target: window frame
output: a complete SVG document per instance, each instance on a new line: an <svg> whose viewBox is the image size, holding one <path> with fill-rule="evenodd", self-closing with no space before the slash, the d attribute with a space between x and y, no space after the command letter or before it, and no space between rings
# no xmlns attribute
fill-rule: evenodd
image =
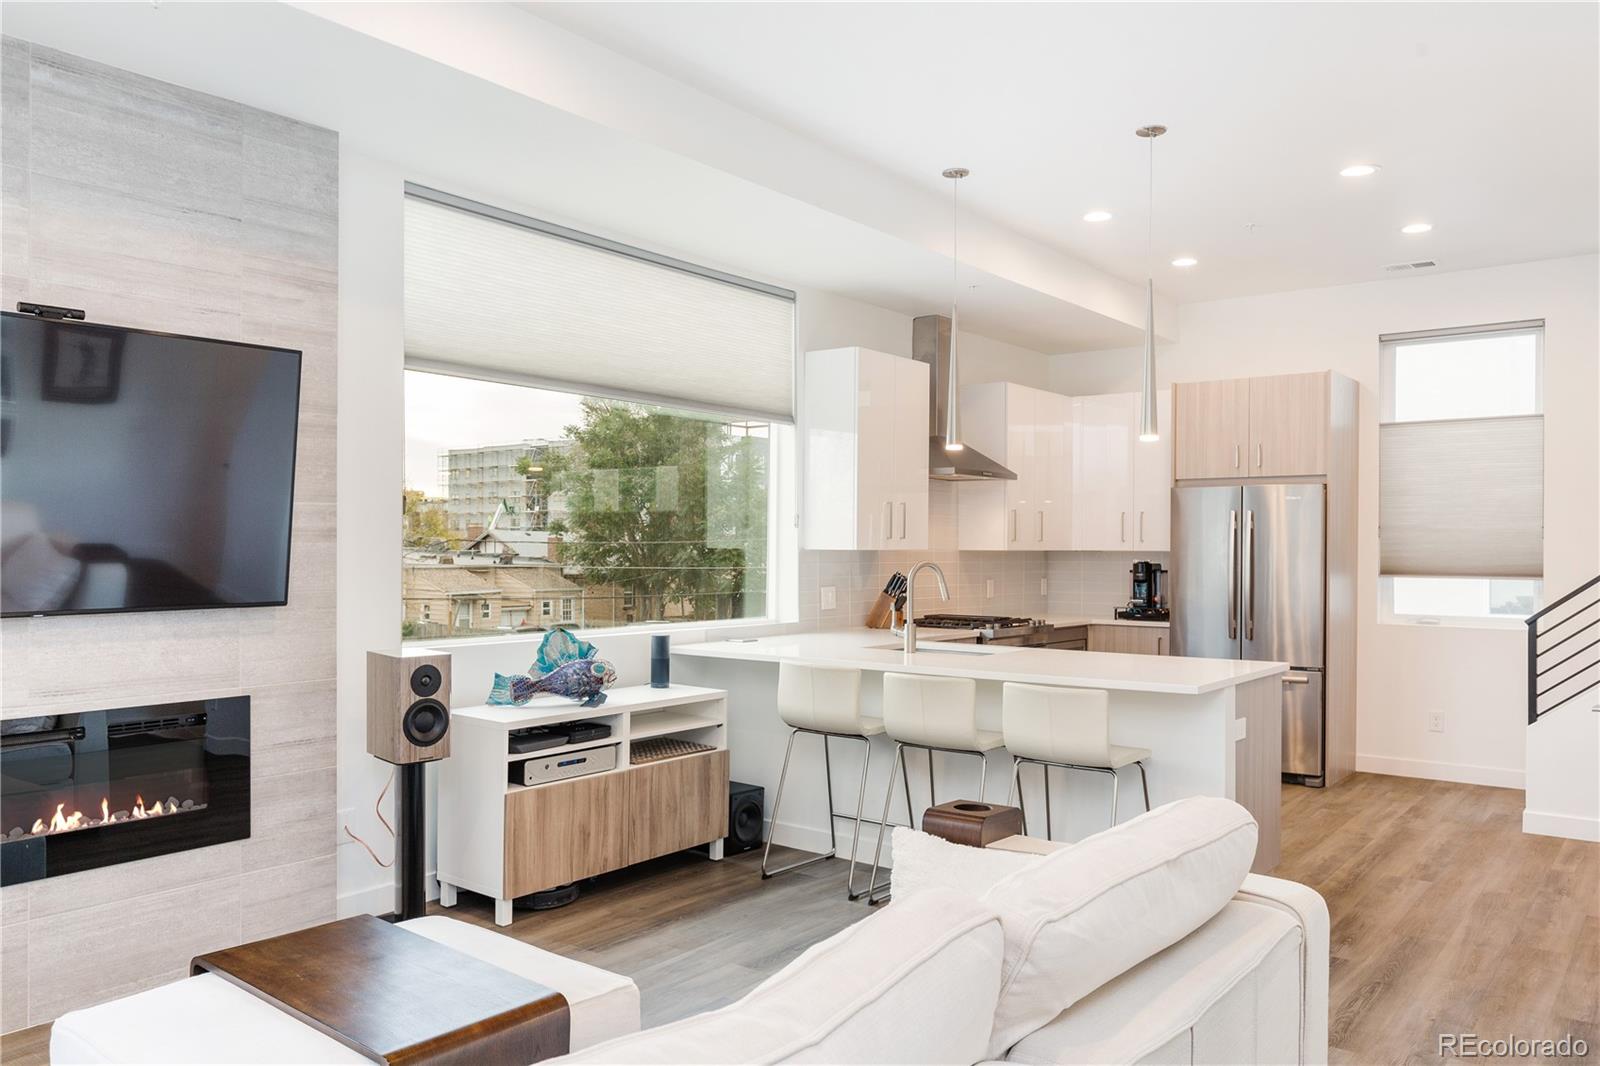
<svg viewBox="0 0 1600 1066"><path fill-rule="evenodd" d="M1483 335L1527 333L1534 338L1534 414L1544 417L1545 343L1545 320L1533 319L1462 327L1425 330L1380 335L1379 340L1379 427L1395 423L1395 355L1400 347L1418 342L1455 340ZM1400 613L1395 608L1395 580L1430 580L1422 575L1386 575L1379 570L1377 596L1379 624L1524 631L1526 615L1457 615ZM1460 579L1486 582L1532 580L1525 577L1465 575ZM1508 416L1484 415L1480 416L1460 416L1460 421L1479 420ZM1543 601L1543 581L1541 577L1535 611ZM1378 478L1383 478L1381 457L1378 466ZM1441 418L1423 421L1446 421Z"/></svg>

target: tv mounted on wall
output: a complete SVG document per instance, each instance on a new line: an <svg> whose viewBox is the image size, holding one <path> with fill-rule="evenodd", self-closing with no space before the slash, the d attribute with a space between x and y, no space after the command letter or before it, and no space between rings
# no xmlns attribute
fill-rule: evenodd
<svg viewBox="0 0 1600 1066"><path fill-rule="evenodd" d="M287 349L6 313L0 319L0 606L6 616L284 605L287 599L301 353Z"/></svg>

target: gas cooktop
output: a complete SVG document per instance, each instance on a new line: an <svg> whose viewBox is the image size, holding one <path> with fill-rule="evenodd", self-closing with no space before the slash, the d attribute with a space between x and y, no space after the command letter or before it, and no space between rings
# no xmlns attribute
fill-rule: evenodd
<svg viewBox="0 0 1600 1066"><path fill-rule="evenodd" d="M968 629L1025 627L1037 624L1033 618L992 615L934 614L915 619L915 624L920 627L935 628Z"/></svg>

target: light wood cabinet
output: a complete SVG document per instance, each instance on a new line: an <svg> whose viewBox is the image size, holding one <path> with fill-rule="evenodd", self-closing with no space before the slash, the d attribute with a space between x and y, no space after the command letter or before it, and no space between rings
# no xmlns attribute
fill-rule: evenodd
<svg viewBox="0 0 1600 1066"><path fill-rule="evenodd" d="M634 767L626 776L630 783L627 804L627 863L636 863L678 851L727 835L729 754L724 750Z"/></svg>
<svg viewBox="0 0 1600 1066"><path fill-rule="evenodd" d="M1330 430L1329 372L1318 372L1210 382L1184 383L1174 386L1174 459L1176 479L1248 478L1327 475L1328 471L1328 438Z"/></svg>
<svg viewBox="0 0 1600 1066"><path fill-rule="evenodd" d="M1071 397L1004 381L970 386L962 392L963 434L968 444L1016 473L1016 480L961 482L958 487L958 544L962 550L1035 551L1067 549L1072 545L1072 481L1074 440Z"/></svg>
<svg viewBox="0 0 1600 1066"><path fill-rule="evenodd" d="M814 550L926 549L928 545L928 505L929 367L924 363L864 348L854 347L810 352L805 356L802 421L805 456L805 489L802 527L804 547Z"/></svg>
<svg viewBox="0 0 1600 1066"><path fill-rule="evenodd" d="M1250 379L1250 444L1248 452L1248 477L1266 477L1327 474L1327 443L1329 428L1328 397L1328 373L1322 372Z"/></svg>
<svg viewBox="0 0 1600 1066"><path fill-rule="evenodd" d="M1135 393L1082 396L1073 398L1074 470L1072 481L1074 528L1072 547L1081 550L1119 550L1166 551L1170 546L1170 492L1172 484L1171 391L1162 389L1157 393L1158 423L1162 428L1162 439L1151 442L1138 441L1139 395Z"/></svg>
<svg viewBox="0 0 1600 1066"><path fill-rule="evenodd" d="M724 690L673 685L662 690L638 685L612 689L601 707L585 708L559 697L541 696L524 706L459 707L452 710L453 755L439 765L437 816L437 866L442 906L452 906L461 888L495 898L495 923L510 923L513 899L698 845L710 844L710 858L720 860L727 829L729 756L726 747L727 702ZM526 753L511 751L511 736L518 730L582 720L611 727L610 736ZM615 754L615 767L581 776L531 785L522 784L529 759L548 764L579 754ZM706 750L670 759L633 764L634 746L661 737L675 737L704 746Z"/></svg>
<svg viewBox="0 0 1600 1066"><path fill-rule="evenodd" d="M1177 479L1244 477L1244 454L1248 444L1249 397L1250 383L1247 378L1228 381L1185 383L1173 386L1173 407L1174 472Z"/></svg>
<svg viewBox="0 0 1600 1066"><path fill-rule="evenodd" d="M1165 627L1101 625L1091 624L1088 628L1088 651L1160 655L1169 654L1168 631Z"/></svg>

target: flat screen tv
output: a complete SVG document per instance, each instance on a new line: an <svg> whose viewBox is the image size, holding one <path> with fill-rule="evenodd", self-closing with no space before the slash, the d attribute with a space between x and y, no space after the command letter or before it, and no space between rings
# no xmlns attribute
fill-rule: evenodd
<svg viewBox="0 0 1600 1066"><path fill-rule="evenodd" d="M294 350L5 313L0 319L0 606L5 616L284 605L287 599L301 353Z"/></svg>

